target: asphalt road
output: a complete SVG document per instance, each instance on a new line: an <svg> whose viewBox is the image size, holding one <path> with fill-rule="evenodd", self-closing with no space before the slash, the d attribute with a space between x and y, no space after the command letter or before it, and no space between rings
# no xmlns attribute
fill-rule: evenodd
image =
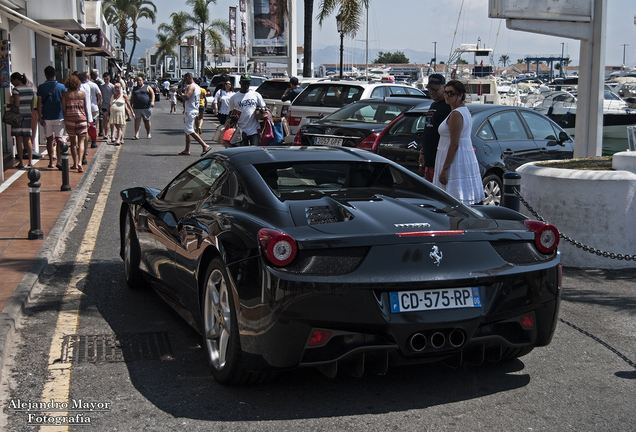
<svg viewBox="0 0 636 432"><path fill-rule="evenodd" d="M184 145L181 115L168 114L168 104L162 99L153 112L153 140L131 141L132 133L130 125L124 147L109 146L79 211L74 225L37 288L18 333L10 364L3 371L2 395L4 408L0 426L7 431L33 431L29 423L38 420L39 411L16 411L19 402L51 400L41 392L51 383L49 352L62 354L62 340L53 337L60 311L68 308L62 297L71 283L81 292L76 333L98 340L98 336L161 334L168 342L159 360L141 350L132 361L76 362L61 375L70 376L69 400L82 403L81 409L72 413L85 421L70 430L165 431L183 430L264 431L383 431L463 430L506 431L634 431L636 391L636 271L594 271L565 269L560 321L552 344L511 362L453 369L437 364L392 368L386 376L367 375L357 379L342 373L330 380L314 369L302 369L283 373L272 383L248 387L226 387L216 384L208 371L199 336L151 290L129 290L125 283L118 236L119 191L127 187L144 185L160 187L196 158L201 148L193 142L192 156L178 156ZM96 233L87 268L79 272L78 263L93 225ZM203 136L209 142L216 126L207 115ZM93 402L108 409L91 411L86 404ZM101 213L99 196L108 197ZM112 180L107 194L102 188Z"/></svg>

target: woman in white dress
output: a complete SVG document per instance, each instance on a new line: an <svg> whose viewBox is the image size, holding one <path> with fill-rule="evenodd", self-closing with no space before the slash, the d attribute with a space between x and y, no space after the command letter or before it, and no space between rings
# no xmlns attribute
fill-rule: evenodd
<svg viewBox="0 0 636 432"><path fill-rule="evenodd" d="M452 80L445 85L445 100L452 110L449 116L440 124L439 129L440 138L437 151L433 183L463 203L468 205L481 203L484 198L484 192L478 162L474 152L471 139L472 121L471 115L465 104L466 89L462 81Z"/></svg>

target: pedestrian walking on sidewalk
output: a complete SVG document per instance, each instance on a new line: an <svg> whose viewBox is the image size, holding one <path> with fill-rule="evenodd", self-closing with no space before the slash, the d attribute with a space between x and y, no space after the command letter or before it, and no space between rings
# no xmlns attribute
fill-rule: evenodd
<svg viewBox="0 0 636 432"><path fill-rule="evenodd" d="M176 115L177 97L176 89L173 85L169 90L168 96L170 101L170 113L175 113Z"/></svg>
<svg viewBox="0 0 636 432"><path fill-rule="evenodd" d="M240 91L231 97L229 103L230 117L238 117L238 125L242 132L242 138L241 146L258 146L260 141L259 132L260 125L256 117L256 108L265 109L265 104L261 95L257 91L250 90L251 78L249 74L242 74L240 78Z"/></svg>
<svg viewBox="0 0 636 432"><path fill-rule="evenodd" d="M89 79L89 72L80 73L80 77L82 80L82 91L86 92L88 88L89 103L88 107L90 111L88 118L89 127L92 126L95 128L95 137L96 137L99 118L99 112L102 102L102 95L98 85ZM96 148L97 146L96 141L91 140L91 148ZM85 160L86 154L84 154L83 159ZM86 163L84 160L83 163Z"/></svg>
<svg viewBox="0 0 636 432"><path fill-rule="evenodd" d="M82 160L84 154L88 124L88 117L90 109L86 99L86 94L80 90L81 82L76 76L72 75L67 79L65 84L68 91L63 94L62 99L62 106L66 129L70 139L71 145L71 153L73 160L73 165L70 169L77 169L79 173L83 173Z"/></svg>
<svg viewBox="0 0 636 432"><path fill-rule="evenodd" d="M205 111L207 107L207 91L200 87L201 81L199 78L195 78L195 82L200 88L200 96L199 115L197 118L197 133L200 134L202 133L202 129L204 116Z"/></svg>
<svg viewBox="0 0 636 432"><path fill-rule="evenodd" d="M123 129L126 123L127 113L127 109L133 119L135 115L134 111L126 95L123 91L121 83L117 82L114 85L114 93L110 100L109 111L109 125L116 130L116 145L124 144Z"/></svg>
<svg viewBox="0 0 636 432"><path fill-rule="evenodd" d="M139 134L142 118L147 134L147 138L151 139L151 124L150 120L155 100L155 94L153 89L149 85L145 85L142 77L138 76L136 79L136 86L132 89L131 96L131 102L135 115L135 121L134 125L135 133L133 140L139 140Z"/></svg>
<svg viewBox="0 0 636 432"><path fill-rule="evenodd" d="M47 66L44 70L47 81L40 85L37 90L38 100L38 111L40 119L40 123L43 128L47 143L47 150L50 161L48 167L53 169L56 165L61 170L61 164L55 161L61 161L61 147L63 143L63 139L66 134L63 112L62 96L67 90L65 86L56 80L56 69L52 66Z"/></svg>
<svg viewBox="0 0 636 432"><path fill-rule="evenodd" d="M15 168L21 169L24 168L22 161L24 151L26 148L28 160L27 167L31 167L33 163L32 160L33 155L31 122L32 114L32 108L35 96L32 88L27 85L27 79L25 75L15 71L10 77L13 86L11 103L7 106L16 109L23 116L22 124L17 127L11 127L11 136L15 137L18 163Z"/></svg>
<svg viewBox="0 0 636 432"><path fill-rule="evenodd" d="M100 87L102 94L102 103L101 108L103 133L107 142L111 136L111 142L114 142L113 131L115 126L109 123L109 115L110 101L114 93L114 86L111 80L111 74L107 72L103 74L103 83Z"/></svg>
<svg viewBox="0 0 636 432"><path fill-rule="evenodd" d="M200 96L200 89L198 85L194 83L192 73L186 73L184 77L185 87L179 90L178 94L181 99L185 101L184 125L185 135L185 149L178 154L183 155L190 155L190 148L191 138L194 138L202 147L202 151L201 156L205 155L211 148L207 145L195 130L196 124L196 120L199 114Z"/></svg>
<svg viewBox="0 0 636 432"><path fill-rule="evenodd" d="M219 89L214 96L213 103L213 112L217 117L221 125L224 125L227 119L229 112L229 101L231 97L235 94L232 88L232 84L228 79L223 83L223 88Z"/></svg>

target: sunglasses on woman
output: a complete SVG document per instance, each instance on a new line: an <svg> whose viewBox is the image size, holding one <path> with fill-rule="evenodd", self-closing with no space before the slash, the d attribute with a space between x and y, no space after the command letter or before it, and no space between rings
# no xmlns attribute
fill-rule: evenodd
<svg viewBox="0 0 636 432"><path fill-rule="evenodd" d="M447 96L452 97L457 95L459 94L452 91L446 91L443 93Z"/></svg>

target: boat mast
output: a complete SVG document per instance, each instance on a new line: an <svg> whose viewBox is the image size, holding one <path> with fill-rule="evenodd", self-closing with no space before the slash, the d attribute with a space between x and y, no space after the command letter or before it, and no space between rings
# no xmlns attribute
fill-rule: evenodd
<svg viewBox="0 0 636 432"><path fill-rule="evenodd" d="M366 10L367 8L366 21L366 63L365 72L366 78L365 78L368 83L369 80L368 76L369 62L368 56L369 50L369 7L367 2Z"/></svg>

